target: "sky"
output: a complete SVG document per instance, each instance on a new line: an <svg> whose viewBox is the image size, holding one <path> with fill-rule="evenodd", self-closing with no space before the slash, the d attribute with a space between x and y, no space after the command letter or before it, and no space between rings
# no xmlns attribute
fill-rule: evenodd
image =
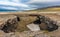
<svg viewBox="0 0 60 37"><path fill-rule="evenodd" d="M60 0L0 0L0 10L21 10L19 11L24 10L31 10L41 8L51 6L60 6Z"/></svg>

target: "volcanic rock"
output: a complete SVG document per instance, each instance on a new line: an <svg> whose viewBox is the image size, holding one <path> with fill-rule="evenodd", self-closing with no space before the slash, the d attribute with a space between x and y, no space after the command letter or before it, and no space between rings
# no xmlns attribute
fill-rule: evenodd
<svg viewBox="0 0 60 37"><path fill-rule="evenodd" d="M60 15L56 15L56 14L45 14L45 15L42 15L40 16L40 20L42 23L45 23L45 25L43 25L42 28L40 24L41 29L45 30L44 29L49 31L54 31L54 30L58 29L58 26L60 25L60 22L59 21L60 21ZM43 17L41 17L41 16L43 16ZM41 19L42 18L42 19ZM41 21L42 20L42 21Z"/></svg>
<svg viewBox="0 0 60 37"><path fill-rule="evenodd" d="M16 25L18 21L17 16L13 15L0 15L0 30L4 30L2 31L7 32L15 31L15 29L17 25Z"/></svg>

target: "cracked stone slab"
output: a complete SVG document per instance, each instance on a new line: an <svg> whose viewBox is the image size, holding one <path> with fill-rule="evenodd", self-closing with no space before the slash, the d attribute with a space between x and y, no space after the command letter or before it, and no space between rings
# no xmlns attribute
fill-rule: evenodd
<svg viewBox="0 0 60 37"><path fill-rule="evenodd" d="M27 27L32 31L40 31L40 29L39 25L31 23L32 24L28 24Z"/></svg>

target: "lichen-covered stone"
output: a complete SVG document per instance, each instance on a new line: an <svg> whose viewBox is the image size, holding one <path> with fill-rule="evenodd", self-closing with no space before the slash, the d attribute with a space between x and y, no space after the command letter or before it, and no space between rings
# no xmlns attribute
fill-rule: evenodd
<svg viewBox="0 0 60 37"><path fill-rule="evenodd" d="M42 26L41 24L40 27L41 27L41 29L43 29L43 30L54 31L55 30L58 29L58 26L60 25L60 16L59 15L55 15L55 14L45 14L45 15L42 15L40 16L40 20L42 23L45 23L45 25ZM42 16L44 16L43 18ZM42 19L41 19L42 18ZM42 21L41 20L42 20Z"/></svg>
<svg viewBox="0 0 60 37"><path fill-rule="evenodd" d="M16 25L18 21L17 17L18 19L18 17L14 15L0 15L0 30L4 30L2 31L7 32L15 31L15 29L17 25Z"/></svg>

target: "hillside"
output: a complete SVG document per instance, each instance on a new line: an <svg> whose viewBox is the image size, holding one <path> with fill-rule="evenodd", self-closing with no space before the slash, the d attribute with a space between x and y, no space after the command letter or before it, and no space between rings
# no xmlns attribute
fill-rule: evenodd
<svg viewBox="0 0 60 37"><path fill-rule="evenodd" d="M46 8L40 8L35 10L30 10L30 11L23 11L23 12L0 12L0 18L1 20L0 20L0 28L2 29L0 30L0 37L59 37L60 35L59 35L60 33L59 32L60 32L60 14L59 11L60 11L60 7L46 7ZM32 29L35 30L33 29L35 26L34 25L38 25L39 28L40 30L39 31L32 31L29 27L27 27L27 25L32 25L31 27ZM36 24L36 23L34 23L36 21L38 22L40 21L41 22L41 24ZM48 27L52 26L53 28L51 29L50 28L48 30L45 30L45 29L47 29ZM50 32L49 30L54 30ZM44 29L44 30L41 30L41 28ZM38 15L39 17L37 17ZM39 21L36 20L39 20ZM52 11L50 12L50 11ZM53 12L53 11L55 11ZM35 24L33 25L33 24ZM2 25L4 25L2 26ZM58 11L58 12L57 12ZM3 16L2 16L3 15ZM8 18L9 18L9 19ZM7 20L6 20L7 19ZM42 20L42 21L41 20ZM33 23L33 24L32 23Z"/></svg>
<svg viewBox="0 0 60 37"><path fill-rule="evenodd" d="M7 36L7 37L13 37L14 36L14 37L17 37L18 36L18 37L57 37L57 36L60 36L59 34L60 34L59 32L60 32L60 27L57 29L51 32L48 32L48 31L43 31L43 30L37 31L35 32L35 31L32 31L26 26L34 22L36 20L38 19L37 16L28 16L33 14L33 15L39 15L39 13L36 12L36 13L31 12L30 13L29 12L27 13L27 12L23 13L21 12L21 13L0 13L0 19L2 19L2 21L8 19L6 23L3 22L3 24L1 24L1 20L0 20L0 27L1 27L1 25L4 25L3 30L6 30L6 28L9 28L7 29L10 33L6 33L0 30L0 37L6 37ZM42 14L40 13L40 15L48 17L47 21L49 19L49 17L51 17L50 20L53 20L53 21L57 19L57 23L60 26L60 22L59 22L60 21L60 17L59 17L60 15L58 15L58 13L55 13L55 14L50 14L50 13L49 14L45 13L45 14ZM16 17L19 17L20 21L17 21L16 24L14 24L15 23L15 19ZM39 24L40 27L44 26L43 28L45 28L45 24L44 23ZM10 32L10 29L15 30L16 31ZM11 23L8 23L8 20L10 20L9 22ZM7 26L6 26L6 23L7 23ZM8 19L9 17L10 19ZM12 18L12 20L10 20ZM15 26L17 26L16 28ZM12 24L9 24L12 23ZM54 17L54 16L56 16ZM56 23L54 22L54 23ZM50 24L50 25L52 25ZM3 15L3 16L2 15ZM8 15L9 15L9 16ZM52 17L51 16L52 16ZM7 17L7 18L6 18ZM44 18L43 18L44 19ZM13 21L12 21L13 20ZM59 21L58 21L59 20ZM5 25L4 24L5 24ZM11 25L11 26L10 25ZM12 26L13 25L13 26Z"/></svg>
<svg viewBox="0 0 60 37"><path fill-rule="evenodd" d="M60 6L52 6L48 7L40 8L33 10L28 10L31 11L37 11L40 12L38 11L42 12L53 11L60 11Z"/></svg>

